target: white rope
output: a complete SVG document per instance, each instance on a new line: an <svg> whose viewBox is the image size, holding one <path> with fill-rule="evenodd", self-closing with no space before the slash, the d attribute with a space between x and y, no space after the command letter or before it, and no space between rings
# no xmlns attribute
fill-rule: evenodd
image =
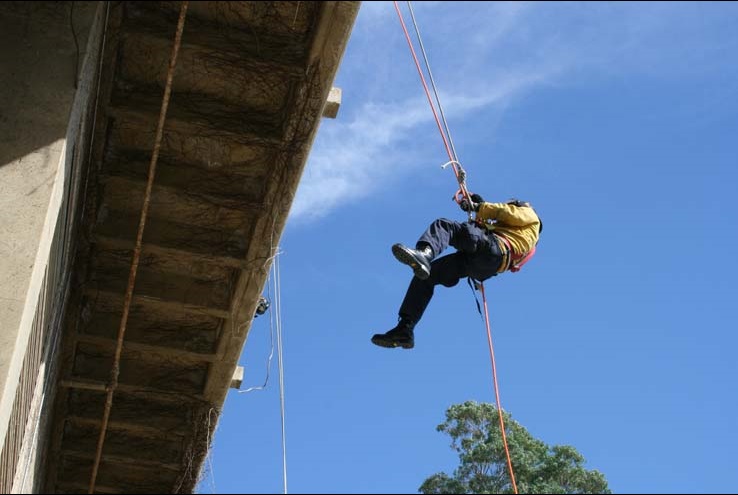
<svg viewBox="0 0 738 495"><path fill-rule="evenodd" d="M287 475L286 452L285 416L284 395L284 381L282 332L281 309L281 283L280 276L279 257L277 257L273 265L274 273L275 295L275 305L277 337L278 360L280 393L280 402L281 418L283 465L283 480L284 494L287 494Z"/></svg>
<svg viewBox="0 0 738 495"><path fill-rule="evenodd" d="M269 381L271 365L274 352L274 336L276 333L279 376L281 426L281 436L283 463L283 484L284 494L287 494L286 437L284 395L284 378L282 344L281 296L281 286L279 262L279 256L281 252L278 247L275 254L269 258L272 262L270 279L271 284L267 282L267 294L275 303L269 308L270 330L270 352L267 363L265 380L262 386L254 386L237 393L244 393L265 389ZM274 295L272 297L272 287Z"/></svg>
<svg viewBox="0 0 738 495"><path fill-rule="evenodd" d="M448 123L443 108L427 54L414 13L411 1L406 1L410 13L412 22L418 41L433 91L436 102L438 107L445 132L443 133L447 139L450 147L451 160L441 167L444 168L450 164L454 164L454 169L458 174L457 179L464 196L469 203L471 203L471 197L466 185L466 172L459 161ZM473 214L469 210L468 215L469 220L473 220ZM454 200L458 201L455 196Z"/></svg>
<svg viewBox="0 0 738 495"><path fill-rule="evenodd" d="M214 475L213 462L213 453L211 448L208 453L207 458L210 474L209 479L211 487L211 493L217 493ZM212 437L216 436L214 430L211 438L211 416L214 412L217 420L217 417L218 414L214 408L210 408L208 412L207 419L207 445L211 446Z"/></svg>
<svg viewBox="0 0 738 495"><path fill-rule="evenodd" d="M430 65L415 17L411 2L407 0L407 3L413 24L426 67L434 94L440 113L453 156L453 160L452 161L461 166L458 160L458 156L452 139L451 134L440 99Z"/></svg>
<svg viewBox="0 0 738 495"><path fill-rule="evenodd" d="M275 331L274 312L269 308L269 324L270 346L270 352L267 361L265 377L264 383L260 386L252 386L247 389L236 391L240 394L258 390L264 390L268 383L270 376L271 365L274 354L274 337ZM268 282L267 284L267 295L269 300L272 300L271 288ZM275 256L279 254L280 253L276 253Z"/></svg>
<svg viewBox="0 0 738 495"><path fill-rule="evenodd" d="M272 286L274 294L273 298L274 304L269 308L270 322L270 352L268 360L265 380L263 385L251 387L237 393L244 393L256 390L263 390L267 385L269 379L272 359L274 352L274 334L276 333L279 376L281 427L283 463L283 481L284 493L287 495L286 440L284 394L284 379L282 345L281 297L281 286L279 262L279 257L280 251L277 251L273 257L273 263L271 269L271 286L267 283L269 299L272 299Z"/></svg>
<svg viewBox="0 0 738 495"><path fill-rule="evenodd" d="M264 383L260 386L252 386L245 390L238 390L238 394L259 390L264 390L268 384L270 376L271 365L274 353L275 316L275 312L271 307L268 309L269 313L270 351L267 361L265 377ZM271 232L270 251L271 255L266 260L264 264L264 269L271 263L270 269L271 273L266 285L268 300L272 300L272 293L270 284L274 281L275 266L274 263L276 259L281 253L278 246L275 249L274 242L274 221ZM246 321L242 325L246 325L253 324L255 314L251 319Z"/></svg>

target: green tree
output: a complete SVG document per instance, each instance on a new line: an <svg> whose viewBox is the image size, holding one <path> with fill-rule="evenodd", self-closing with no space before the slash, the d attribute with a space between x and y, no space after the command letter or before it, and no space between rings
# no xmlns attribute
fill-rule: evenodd
<svg viewBox="0 0 738 495"><path fill-rule="evenodd" d="M446 421L436 429L451 436L451 447L459 454L460 462L452 477L444 473L437 473L426 479L420 487L420 492L426 494L484 494L513 493L513 487L508 473L507 460L501 435L497 408L491 404L468 401L462 404L452 405L446 412ZM550 446L532 437L528 431L503 411L503 417L513 470L519 493L558 494L610 494L606 479L596 470L587 471L583 466L585 460L572 446Z"/></svg>

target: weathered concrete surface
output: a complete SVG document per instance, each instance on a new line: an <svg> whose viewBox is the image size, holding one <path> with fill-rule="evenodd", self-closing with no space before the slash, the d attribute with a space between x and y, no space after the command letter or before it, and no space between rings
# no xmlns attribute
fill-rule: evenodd
<svg viewBox="0 0 738 495"><path fill-rule="evenodd" d="M95 491L109 493L148 493L191 492L196 485L261 294L359 6L359 2L298 2L191 2L186 20L143 240L142 256L123 342L119 376L101 457L96 451L132 255L180 2L112 2L102 65L97 124L89 171L89 182L60 350L60 380L53 409L44 492L87 492L95 459L100 459Z"/></svg>
<svg viewBox="0 0 738 495"><path fill-rule="evenodd" d="M77 2L73 12L71 2L1 2L0 7L0 280L0 403L0 446L3 443L28 338L48 255L49 237L48 212L64 146L74 97L77 61L84 58L89 27L97 4ZM72 33L72 18L77 42Z"/></svg>
<svg viewBox="0 0 738 495"><path fill-rule="evenodd" d="M191 492L195 487L229 387L239 385L239 358L321 116L336 117L341 91L329 92L361 2L296 2L190 2L143 242L142 256L124 340L120 371L95 487L97 493L146 493ZM0 447L0 484L3 490L72 493L88 491L122 309L125 289L180 2L9 2L0 4L0 275L6 282L0 286ZM98 22L105 11L104 29L89 27L96 6ZM84 66L86 50L103 59ZM61 339L47 342L50 333Z"/></svg>

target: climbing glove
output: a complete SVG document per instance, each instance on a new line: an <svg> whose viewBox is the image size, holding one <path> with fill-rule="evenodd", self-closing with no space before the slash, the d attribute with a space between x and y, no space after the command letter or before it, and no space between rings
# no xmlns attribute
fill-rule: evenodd
<svg viewBox="0 0 738 495"><path fill-rule="evenodd" d="M475 193L470 195L471 201L471 206L469 202L465 197L459 204L461 209L466 212L473 211L478 211L481 204L485 200L478 194Z"/></svg>

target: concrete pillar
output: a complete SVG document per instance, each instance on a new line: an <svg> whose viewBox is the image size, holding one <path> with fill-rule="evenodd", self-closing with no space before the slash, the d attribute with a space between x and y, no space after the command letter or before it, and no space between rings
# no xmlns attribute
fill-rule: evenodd
<svg viewBox="0 0 738 495"><path fill-rule="evenodd" d="M41 324L38 308L42 304L60 313L62 308L53 308L58 298L48 299L59 287L46 288L46 284L62 282L50 274L51 254L60 237L58 231L70 213L69 204L76 196L71 189L77 186L69 167L80 160L85 151L74 144L83 128L82 122L94 83L95 67L89 64L82 70L88 51L96 51L98 46L88 45L93 20L100 17L100 2L0 2L0 282L0 432L0 449L5 445L20 381L33 392L36 376L24 380L21 375L24 359L28 361L29 339L41 350L47 330L31 332ZM13 439L14 445L4 447L3 456L18 456L18 441ZM43 316L45 328L53 320L60 320L61 314ZM25 422L32 420L31 407L26 405L27 412L21 415ZM5 487L9 473L0 473L0 483ZM38 363L32 372L39 373ZM43 359L37 351L36 361Z"/></svg>

